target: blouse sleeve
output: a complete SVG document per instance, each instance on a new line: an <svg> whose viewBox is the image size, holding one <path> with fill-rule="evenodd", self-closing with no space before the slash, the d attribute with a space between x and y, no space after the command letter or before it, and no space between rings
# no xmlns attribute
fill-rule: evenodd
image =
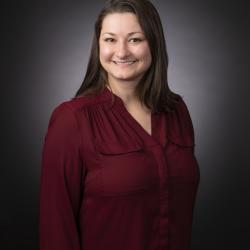
<svg viewBox="0 0 250 250"><path fill-rule="evenodd" d="M69 105L63 103L56 108L52 113L49 123L47 133L45 137L42 155L42 164L40 182L40 222L39 226L40 242L40 250L80 250L80 239L79 234L78 215L81 201L82 189L83 163L81 157L81 141L75 116Z"/></svg>
<svg viewBox="0 0 250 250"><path fill-rule="evenodd" d="M176 111L171 114L169 114L170 119L168 121L169 136L170 141L171 139L174 143L190 148L194 154L195 152L195 136L193 124L190 113L187 106L185 102L181 96L179 96L179 101L176 105Z"/></svg>
<svg viewBox="0 0 250 250"><path fill-rule="evenodd" d="M188 132L188 136L190 137L191 144L193 144L192 151L194 154L195 152L195 136L193 122L188 108L187 105L183 99L181 99L182 107L183 113L182 111L183 117L183 122L182 122L185 127L186 127Z"/></svg>

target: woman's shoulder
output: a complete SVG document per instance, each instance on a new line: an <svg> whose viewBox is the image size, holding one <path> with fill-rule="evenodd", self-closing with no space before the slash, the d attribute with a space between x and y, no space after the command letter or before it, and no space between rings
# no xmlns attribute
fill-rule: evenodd
<svg viewBox="0 0 250 250"><path fill-rule="evenodd" d="M101 95L95 95L91 96L86 96L74 97L60 102L55 105L52 111L54 113L58 113L70 111L74 113L82 110L85 108L92 107L98 105L104 105L106 104L108 100Z"/></svg>
<svg viewBox="0 0 250 250"><path fill-rule="evenodd" d="M190 115L189 113L189 109L186 101L184 97L185 96L179 95L181 94L176 94L176 98L175 109L174 107L175 112L179 114L179 115L183 115L181 114L186 115L184 114L189 115Z"/></svg>
<svg viewBox="0 0 250 250"><path fill-rule="evenodd" d="M194 129L192 119L189 110L188 106L185 101L183 96L179 95L178 94L178 99L175 105L175 107L174 112L169 113L167 116L170 136L176 143L184 145L194 145Z"/></svg>

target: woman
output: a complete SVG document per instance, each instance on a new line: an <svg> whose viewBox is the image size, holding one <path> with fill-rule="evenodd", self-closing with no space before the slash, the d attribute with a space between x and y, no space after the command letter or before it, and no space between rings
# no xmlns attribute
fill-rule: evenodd
<svg viewBox="0 0 250 250"><path fill-rule="evenodd" d="M170 90L167 83L167 68L168 62L163 31L159 16L154 6L147 0L116 0L108 2L97 18L91 53L85 78L80 88L72 99L62 103L55 108L51 116L43 148L40 200L40 250L47 250L170 250L186 250L190 248L193 209L200 177L198 164L194 154L194 132L189 112L182 98Z"/></svg>

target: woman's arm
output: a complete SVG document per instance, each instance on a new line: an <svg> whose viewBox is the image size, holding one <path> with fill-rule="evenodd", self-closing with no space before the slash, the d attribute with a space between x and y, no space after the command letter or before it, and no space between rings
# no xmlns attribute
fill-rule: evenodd
<svg viewBox="0 0 250 250"><path fill-rule="evenodd" d="M74 113L68 104L63 103L53 110L50 120L47 133L45 137L42 156L42 164L40 184L40 250L80 250L80 244L78 218L79 209L81 204L82 186L82 178L84 169L81 157L81 139Z"/></svg>

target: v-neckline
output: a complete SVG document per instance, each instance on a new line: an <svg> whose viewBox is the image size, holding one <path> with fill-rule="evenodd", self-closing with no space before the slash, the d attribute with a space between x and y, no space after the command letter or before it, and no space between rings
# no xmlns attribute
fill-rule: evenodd
<svg viewBox="0 0 250 250"><path fill-rule="evenodd" d="M111 97L114 96L115 100L114 107L118 108L120 112L121 110L125 116L130 120L131 124L132 124L137 128L135 128L141 135L149 145L152 145L159 144L155 137L154 132L154 128L155 124L154 123L155 117L155 113L151 112L150 114L151 130L151 134L149 134L147 130L135 119L127 109L122 99L117 95L106 87L105 87L104 91Z"/></svg>
<svg viewBox="0 0 250 250"><path fill-rule="evenodd" d="M150 124L151 134L149 133L148 132L133 116L127 109L124 104L123 102L124 112L127 113L127 117L131 120L139 127L140 127L141 130L144 130L142 131L148 135L146 136L152 137L153 135L153 131L152 126L153 122L152 115L152 111L150 114Z"/></svg>

